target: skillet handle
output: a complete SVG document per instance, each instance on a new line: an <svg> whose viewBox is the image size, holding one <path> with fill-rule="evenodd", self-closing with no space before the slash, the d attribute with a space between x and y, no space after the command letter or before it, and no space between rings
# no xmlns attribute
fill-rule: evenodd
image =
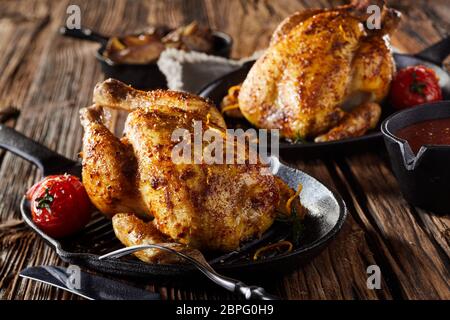
<svg viewBox="0 0 450 320"><path fill-rule="evenodd" d="M108 41L108 37L105 36L97 33L91 30L86 28L76 29L69 29L65 27L61 27L59 30L60 34L66 36L79 39L97 42L101 44L106 44Z"/></svg>
<svg viewBox="0 0 450 320"><path fill-rule="evenodd" d="M18 132L10 127L0 124L0 147L9 151L34 164L46 175L57 172L57 168L74 166L75 162L66 158Z"/></svg>
<svg viewBox="0 0 450 320"><path fill-rule="evenodd" d="M416 57L429 61L438 65L441 66L446 57L450 54L450 36L447 36L440 41L434 44L415 55Z"/></svg>

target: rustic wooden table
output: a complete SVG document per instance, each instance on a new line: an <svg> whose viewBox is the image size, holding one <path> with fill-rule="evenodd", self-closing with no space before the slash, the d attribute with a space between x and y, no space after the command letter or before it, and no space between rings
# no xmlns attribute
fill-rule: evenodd
<svg viewBox="0 0 450 320"><path fill-rule="evenodd" d="M175 26L195 20L231 34L234 39L233 58L248 56L255 50L267 46L270 34L282 19L297 10L308 7L322 7L336 5L340 1L311 1L305 0L261 1L186 0L156 1L105 1L72 0L56 1L38 0L4 1L0 3L0 107L17 106L21 111L21 115L8 123L26 135L75 160L80 149L82 131L78 117L78 109L90 104L93 86L104 77L93 55L98 46L94 43L72 40L60 36L57 31L67 18L66 9L69 4L78 4L82 11L82 24L106 34L124 33L153 24L167 24ZM402 197L385 155L382 149L346 157L291 162L339 192L346 201L350 213L341 234L322 253L308 264L289 274L271 277L262 283L269 291L289 299L450 299L450 270L449 265L450 243L450 220L448 216L436 216L408 205ZM28 266L47 264L64 264L50 247L24 225L20 217L18 204L26 189L42 177L35 167L11 154L1 151L0 156L0 299L77 299L72 295L45 285L18 278L19 271ZM392 1L392 6L404 12L403 22L393 37L393 45L405 52L415 52L443 38L450 29L450 7L447 0L419 1ZM223 290L215 288L176 286L164 287L148 284L149 290L159 290L166 299L208 299L231 298ZM382 273L381 290L369 290L366 285L366 268L373 264L379 265Z"/></svg>

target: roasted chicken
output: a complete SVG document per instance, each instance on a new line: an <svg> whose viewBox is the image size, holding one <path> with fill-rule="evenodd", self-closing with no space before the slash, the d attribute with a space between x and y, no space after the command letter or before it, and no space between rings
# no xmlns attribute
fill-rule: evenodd
<svg viewBox="0 0 450 320"><path fill-rule="evenodd" d="M83 162L82 178L87 192L92 202L99 210L113 219L113 227L118 238L126 245L175 242L174 247L185 250L196 249L230 251L238 248L242 241L260 235L271 226L276 215L277 206L281 206L281 199L291 195L277 178L268 173L264 164L235 164L175 163L172 158L172 150L177 141L173 141L172 134L176 128L186 128L192 135L194 119L201 122L204 129L211 128L221 133L225 132L225 123L217 109L204 99L190 94L172 91L138 91L116 80L107 80L96 86L94 93L94 105L81 110L81 122L84 128L83 148L82 152ZM105 125L108 119L105 107L130 111L125 126L124 137L120 139L114 136ZM158 254L158 250L147 250L137 256L146 261L166 261L167 255Z"/></svg>
<svg viewBox="0 0 450 320"><path fill-rule="evenodd" d="M291 140L302 139L314 139L324 141L360 135L376 125L382 112L378 103L387 95L394 72L395 66L386 34L396 27L400 14L394 10L383 7L383 1L358 1L353 4L331 9L307 10L295 13L280 24L273 35L269 47L261 57L256 61L239 90L238 103L240 111L249 122L260 128L279 129L282 136ZM368 30L366 26L368 16L367 7L370 3L380 5L383 9L381 17L381 29Z"/></svg>

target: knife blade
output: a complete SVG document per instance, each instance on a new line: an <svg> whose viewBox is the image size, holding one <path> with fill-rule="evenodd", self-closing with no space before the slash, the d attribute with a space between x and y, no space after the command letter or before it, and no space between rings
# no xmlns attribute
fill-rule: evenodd
<svg viewBox="0 0 450 320"><path fill-rule="evenodd" d="M57 266L37 266L26 268L19 273L21 277L45 283L70 292L77 295L90 300L160 300L160 293L152 293L145 290L128 285L120 282L84 272L77 267L72 266L68 268Z"/></svg>

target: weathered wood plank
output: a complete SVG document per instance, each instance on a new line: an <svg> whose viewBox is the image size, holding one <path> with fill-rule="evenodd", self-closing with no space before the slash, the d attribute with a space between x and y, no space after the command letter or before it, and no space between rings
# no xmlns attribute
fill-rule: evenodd
<svg viewBox="0 0 450 320"><path fill-rule="evenodd" d="M435 240L444 252L449 256L450 254L450 216L442 216L431 214L425 211L418 208L416 208L413 211L417 212L415 216L417 217L419 223L421 222L423 226L422 227L425 231L429 233L431 239Z"/></svg>
<svg viewBox="0 0 450 320"><path fill-rule="evenodd" d="M93 85L103 77L93 56L98 44L62 38L56 32L65 19L65 9L69 3L81 5L82 13L82 24L105 34L123 33L141 29L150 24L167 24L174 27L195 19L232 35L236 43L231 56L238 58L249 55L255 50L265 48L273 30L280 21L294 11L307 7L322 7L339 4L343 1L268 1L173 0L167 1L69 1L29 0L0 3L0 107L15 105L22 109L22 114L15 125L18 130L69 157L75 159L81 145L81 128L78 121L78 109L90 104ZM448 298L448 289L442 281L448 279L449 219L413 210L404 204L386 163L373 154L366 154L337 163L317 161L299 162L299 166L343 194L349 204L350 216L342 232L330 246L309 264L290 274L263 284L270 290L285 298L296 299L386 299L403 297L410 298ZM31 165L10 154L1 153L0 179L7 188L0 189L0 299L75 299L73 295L36 283L19 279L16 274L26 266L45 264L63 264L54 252L19 220L17 205L23 192L41 176ZM405 13L404 21L393 38L394 45L407 52L414 52L440 39L448 29L449 9L444 0L416 2L414 7L407 1L390 1ZM162 287L149 283L147 289L160 292L167 299L224 299L232 297L219 288ZM366 286L366 267L372 264L380 265L383 273L382 290L368 290ZM116 115L118 134L123 116ZM389 210L401 212L393 217L388 214ZM365 169L366 162L373 168L368 174ZM422 244L413 246L409 242Z"/></svg>
<svg viewBox="0 0 450 320"><path fill-rule="evenodd" d="M450 278L448 252L442 252L442 248L437 247L430 238L430 234L423 229L414 216L410 207L402 197L394 177L390 171L388 164L380 157L373 155L360 155L338 164L344 175L343 180L349 185L352 200L357 210L359 217L375 237L379 249L389 262L404 296L409 299L448 299L450 295L450 289L448 281Z"/></svg>

